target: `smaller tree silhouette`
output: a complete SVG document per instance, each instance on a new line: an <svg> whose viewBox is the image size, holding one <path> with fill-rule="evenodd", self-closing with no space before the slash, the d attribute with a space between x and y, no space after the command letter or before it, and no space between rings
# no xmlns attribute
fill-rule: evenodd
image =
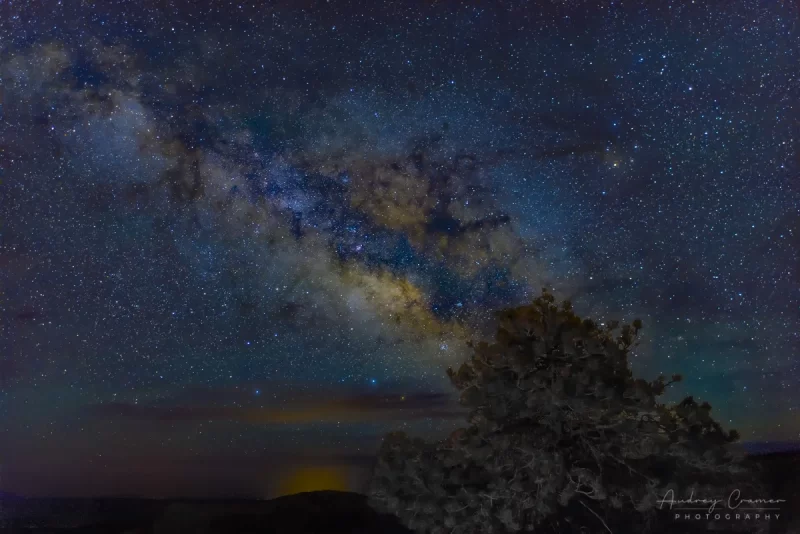
<svg viewBox="0 0 800 534"><path fill-rule="evenodd" d="M438 533L500 533L526 531L581 532L737 531L743 523L704 521L676 523L667 505L658 503L667 496L717 499L728 496L733 489L754 490L753 477L731 446L738 438L736 431L727 432L711 417L711 406L688 397L674 405L660 404L657 399L680 375L649 381L633 378L627 357L643 325L640 320L621 327L617 321L603 327L575 315L569 302L556 306L554 296L545 290L532 304L498 312L500 322L495 342L473 345L474 355L457 370L448 369L449 379L460 392L460 402L470 408L467 427L454 431L448 439L433 444L398 433L389 434L382 444L370 489L372 506L396 514L412 531Z"/></svg>

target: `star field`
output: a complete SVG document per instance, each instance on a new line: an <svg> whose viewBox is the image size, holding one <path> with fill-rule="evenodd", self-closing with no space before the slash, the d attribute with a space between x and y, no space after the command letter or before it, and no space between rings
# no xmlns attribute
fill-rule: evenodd
<svg viewBox="0 0 800 534"><path fill-rule="evenodd" d="M491 335L493 311L528 301L544 286L573 302L578 313L601 320L642 318L644 338L632 357L633 371L646 377L679 372L687 378L673 395L694 395L712 403L716 417L751 442L799 440L800 261L800 155L800 14L793 2L511 2L483 7L467 3L349 2L110 2L100 5L64 0L47 4L0 1L0 349L0 489L26 494L100 494L273 496L292 486L292 473L310 466L335 466L343 487L359 489L383 433L399 427L424 436L443 436L462 421L444 370L468 356L467 340Z"/></svg>

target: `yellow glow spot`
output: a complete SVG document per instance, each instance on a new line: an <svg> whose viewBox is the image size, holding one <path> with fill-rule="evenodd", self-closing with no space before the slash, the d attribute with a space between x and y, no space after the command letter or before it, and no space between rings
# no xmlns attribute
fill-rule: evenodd
<svg viewBox="0 0 800 534"><path fill-rule="evenodd" d="M304 492L326 490L333 490L346 491L350 489L349 487L347 474L344 468L336 466L313 466L294 469L284 480L280 491L281 495L286 495Z"/></svg>

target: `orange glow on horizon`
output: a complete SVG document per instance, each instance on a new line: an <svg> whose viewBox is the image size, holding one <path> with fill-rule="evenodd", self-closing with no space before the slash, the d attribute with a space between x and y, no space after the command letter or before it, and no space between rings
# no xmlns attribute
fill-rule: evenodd
<svg viewBox="0 0 800 534"><path fill-rule="evenodd" d="M349 479L347 471L344 467L336 466L306 466L292 470L285 476L279 489L279 495L287 495L312 491L328 490L349 491Z"/></svg>

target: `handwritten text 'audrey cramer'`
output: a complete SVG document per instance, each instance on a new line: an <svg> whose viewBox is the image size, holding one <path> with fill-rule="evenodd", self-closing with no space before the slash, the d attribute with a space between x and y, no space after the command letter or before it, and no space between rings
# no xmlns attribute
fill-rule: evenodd
<svg viewBox="0 0 800 534"><path fill-rule="evenodd" d="M663 509L665 503L669 505L669 509L676 511L675 519L683 518L688 519L711 519L760 520L780 519L780 504L787 501L783 499L751 499L743 498L739 489L734 489L727 498L695 498L693 490L688 499L675 499L674 490L668 490L662 499L658 501L660 509ZM714 513L718 506L723 509Z"/></svg>

